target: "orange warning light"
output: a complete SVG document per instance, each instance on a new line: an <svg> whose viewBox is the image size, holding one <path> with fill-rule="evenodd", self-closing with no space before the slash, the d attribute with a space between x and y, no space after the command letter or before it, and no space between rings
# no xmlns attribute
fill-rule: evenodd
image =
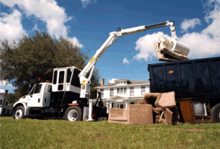
<svg viewBox="0 0 220 149"><path fill-rule="evenodd" d="M169 74L173 73L173 71L169 71Z"/></svg>

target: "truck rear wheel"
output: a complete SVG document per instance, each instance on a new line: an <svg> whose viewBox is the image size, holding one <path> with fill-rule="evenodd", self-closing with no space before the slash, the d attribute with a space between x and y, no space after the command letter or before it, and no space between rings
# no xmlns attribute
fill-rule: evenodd
<svg viewBox="0 0 220 149"><path fill-rule="evenodd" d="M15 119L19 119L24 118L24 107L23 106L19 106L17 107L16 107L13 113L13 118Z"/></svg>
<svg viewBox="0 0 220 149"><path fill-rule="evenodd" d="M213 122L220 122L220 103L218 104L213 107L212 106L211 113L213 119Z"/></svg>
<svg viewBox="0 0 220 149"><path fill-rule="evenodd" d="M65 112L65 120L70 121L80 121L82 118L82 109L80 107L76 106L70 106L70 108L69 106Z"/></svg>

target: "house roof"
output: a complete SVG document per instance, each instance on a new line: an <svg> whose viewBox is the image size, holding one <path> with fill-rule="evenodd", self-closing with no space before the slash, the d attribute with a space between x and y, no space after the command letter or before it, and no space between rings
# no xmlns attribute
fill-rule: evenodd
<svg viewBox="0 0 220 149"><path fill-rule="evenodd" d="M97 88L95 89L102 88L117 87L115 88L119 87L119 88L123 86L133 86L146 85L150 85L150 82L149 81L145 81L141 80L143 81L138 81L126 79L118 79L117 81L116 79L114 83L109 83L105 85L101 86L94 87ZM127 84L121 84L117 85L117 82L127 82Z"/></svg>

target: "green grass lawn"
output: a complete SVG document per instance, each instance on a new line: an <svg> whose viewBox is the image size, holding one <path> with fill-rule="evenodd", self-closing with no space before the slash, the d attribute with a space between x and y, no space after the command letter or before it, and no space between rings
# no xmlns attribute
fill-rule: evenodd
<svg viewBox="0 0 220 149"><path fill-rule="evenodd" d="M40 149L45 148L91 148L135 148L142 148L146 149L151 148L153 149L158 148L176 148L194 148L204 149L211 148L216 149L220 148L220 123L206 124L197 124L167 125L163 124L129 125L113 123L108 123L107 121L97 122L70 122L62 120L47 120L27 119L15 120L10 117L0 117L0 124L1 129L0 136L0 144L2 149L12 148L15 149L31 148L29 149L38 148Z"/></svg>

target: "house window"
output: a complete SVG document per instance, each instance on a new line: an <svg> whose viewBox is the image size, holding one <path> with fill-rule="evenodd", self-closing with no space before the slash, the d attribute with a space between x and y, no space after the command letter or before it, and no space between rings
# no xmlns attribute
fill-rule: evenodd
<svg viewBox="0 0 220 149"><path fill-rule="evenodd" d="M131 87L130 90L130 96L134 96L134 87Z"/></svg>
<svg viewBox="0 0 220 149"><path fill-rule="evenodd" d="M120 109L123 109L123 104L120 104Z"/></svg>
<svg viewBox="0 0 220 149"><path fill-rule="evenodd" d="M104 97L104 89L100 89L101 95L101 97Z"/></svg>
<svg viewBox="0 0 220 149"><path fill-rule="evenodd" d="M144 95L145 93L145 86L142 86L141 89L141 95Z"/></svg>
<svg viewBox="0 0 220 149"><path fill-rule="evenodd" d="M127 88L124 88L124 94L127 94Z"/></svg>
<svg viewBox="0 0 220 149"><path fill-rule="evenodd" d="M119 109L123 109L124 107L124 105L120 103L118 103L118 105L117 103L115 107Z"/></svg>
<svg viewBox="0 0 220 149"><path fill-rule="evenodd" d="M113 97L114 95L114 89L110 89L110 97Z"/></svg>
<svg viewBox="0 0 220 149"><path fill-rule="evenodd" d="M127 94L127 88L117 88L117 94Z"/></svg>

